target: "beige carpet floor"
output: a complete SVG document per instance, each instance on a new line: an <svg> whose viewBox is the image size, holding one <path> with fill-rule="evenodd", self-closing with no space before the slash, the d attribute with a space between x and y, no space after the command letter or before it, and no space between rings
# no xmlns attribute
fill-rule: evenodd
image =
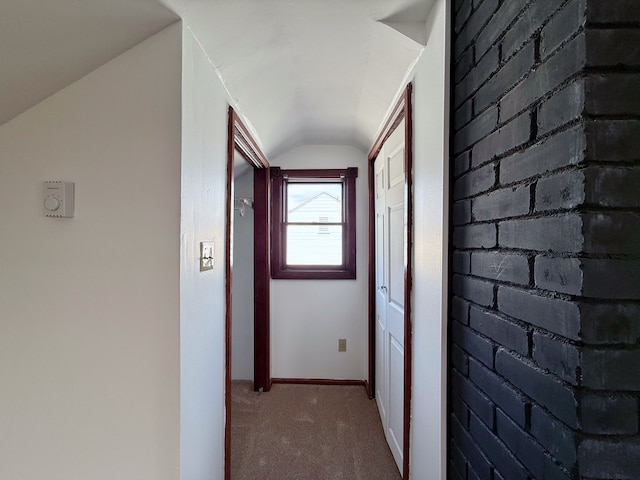
<svg viewBox="0 0 640 480"><path fill-rule="evenodd" d="M252 391L250 382L233 382L231 416L231 480L397 480L401 477L385 440L375 401L368 398L363 386L328 386L275 384L270 392L261 394Z"/></svg>

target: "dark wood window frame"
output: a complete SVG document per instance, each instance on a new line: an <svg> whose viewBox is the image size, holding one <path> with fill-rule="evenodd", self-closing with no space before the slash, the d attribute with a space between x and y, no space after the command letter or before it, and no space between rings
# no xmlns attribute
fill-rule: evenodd
<svg viewBox="0 0 640 480"><path fill-rule="evenodd" d="M271 167L272 195L272 243L271 276L275 279L356 279L356 180L359 170L355 167L344 169L318 169L306 170L302 169L282 170L277 167ZM308 181L334 179L343 183L343 260L341 265L334 266L298 265L292 266L286 264L286 224L285 204L286 186L290 179L298 181Z"/></svg>

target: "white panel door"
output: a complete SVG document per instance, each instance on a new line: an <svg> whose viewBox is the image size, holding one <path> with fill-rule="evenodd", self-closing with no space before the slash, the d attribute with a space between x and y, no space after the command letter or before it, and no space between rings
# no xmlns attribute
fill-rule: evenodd
<svg viewBox="0 0 640 480"><path fill-rule="evenodd" d="M386 438L399 469L402 473L404 413L404 283L406 240L405 203L404 138L404 123L403 121L385 143L374 164L375 188L376 296L376 397Z"/></svg>
<svg viewBox="0 0 640 480"><path fill-rule="evenodd" d="M386 322L386 286L387 280L385 246L387 242L385 225L386 219L385 192L386 170L380 154L374 165L375 187L375 243L376 247L375 264L376 291L375 334L375 395L382 423L386 426L388 397L387 378L387 356L386 339L387 335Z"/></svg>

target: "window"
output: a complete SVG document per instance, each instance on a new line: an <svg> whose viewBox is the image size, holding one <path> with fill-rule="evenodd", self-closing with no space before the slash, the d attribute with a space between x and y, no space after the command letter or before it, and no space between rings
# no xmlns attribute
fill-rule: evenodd
<svg viewBox="0 0 640 480"><path fill-rule="evenodd" d="M329 234L329 227L320 225L318 228L318 233L321 234ZM321 224L324 223L328 223L328 218L330 217L322 216L320 218L319 216L319 221Z"/></svg>
<svg viewBox="0 0 640 480"><path fill-rule="evenodd" d="M311 170L282 170L277 167L271 167L272 187L272 278L281 279L356 279L356 234L355 185L358 168Z"/></svg>

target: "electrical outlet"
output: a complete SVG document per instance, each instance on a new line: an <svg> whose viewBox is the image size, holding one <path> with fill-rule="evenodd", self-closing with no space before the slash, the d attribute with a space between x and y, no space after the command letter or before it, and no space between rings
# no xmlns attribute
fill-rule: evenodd
<svg viewBox="0 0 640 480"><path fill-rule="evenodd" d="M338 351L341 352L346 352L346 338L340 338L342 339L338 339Z"/></svg>

